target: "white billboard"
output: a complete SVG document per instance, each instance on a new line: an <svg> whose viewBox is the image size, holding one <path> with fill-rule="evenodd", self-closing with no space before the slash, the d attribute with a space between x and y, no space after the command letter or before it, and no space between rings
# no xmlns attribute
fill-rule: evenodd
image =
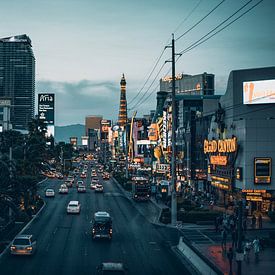
<svg viewBox="0 0 275 275"><path fill-rule="evenodd" d="M258 104L275 103L275 78L270 80L253 81L243 82L243 104Z"/></svg>

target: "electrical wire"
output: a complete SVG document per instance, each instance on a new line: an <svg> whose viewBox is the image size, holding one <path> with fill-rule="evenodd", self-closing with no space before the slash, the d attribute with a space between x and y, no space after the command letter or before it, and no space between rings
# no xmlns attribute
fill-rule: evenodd
<svg viewBox="0 0 275 275"><path fill-rule="evenodd" d="M159 75L166 63L163 63L163 64L159 70L155 77L148 88L145 92L133 107L132 107L127 110L132 110L137 107L144 97L149 91L155 81Z"/></svg>
<svg viewBox="0 0 275 275"><path fill-rule="evenodd" d="M128 103L128 105L131 105L134 100L140 95L142 91L145 87L157 66L160 60L164 53L166 48L164 46L164 48L157 59L156 60L152 69L150 73L145 82L139 91ZM181 25L189 19L189 18L194 12L198 7L201 4L202 0L200 0L196 5L190 12L176 28L174 31L174 33L178 30ZM170 37L165 44L166 46L169 43L170 39ZM224 1L226 0L222 0Z"/></svg>
<svg viewBox="0 0 275 275"><path fill-rule="evenodd" d="M210 15L222 4L227 0L223 0L217 5L208 13L201 19L195 24L181 35L176 39L174 40L177 41L180 39L192 30L197 26L205 19Z"/></svg>
<svg viewBox="0 0 275 275"><path fill-rule="evenodd" d="M214 33L211 36L207 37L210 34L226 22L230 19L251 2L254 0L251 0L248 2L239 9L225 20L205 35L195 42L180 52L180 54L184 54L190 51L208 40L214 36L228 27L242 17L253 9L257 6L262 2L265 0L261 0L254 5L246 11L244 12L236 18ZM208 38L205 38L206 37Z"/></svg>

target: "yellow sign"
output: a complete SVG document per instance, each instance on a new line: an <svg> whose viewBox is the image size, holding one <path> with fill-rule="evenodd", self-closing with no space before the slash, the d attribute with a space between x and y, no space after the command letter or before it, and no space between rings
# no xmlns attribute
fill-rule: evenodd
<svg viewBox="0 0 275 275"><path fill-rule="evenodd" d="M205 154L210 153L231 153L236 151L237 149L237 138L235 137L231 139L217 140L204 140L204 152Z"/></svg>
<svg viewBox="0 0 275 275"><path fill-rule="evenodd" d="M223 165L223 166L227 165L227 156L210 156L210 163L213 165Z"/></svg>
<svg viewBox="0 0 275 275"><path fill-rule="evenodd" d="M245 189L241 191L244 193L266 193L266 190L262 190L252 189Z"/></svg>
<svg viewBox="0 0 275 275"><path fill-rule="evenodd" d="M213 181L212 180L211 185L220 189L227 190L229 190L229 186L225 184L220 183L220 182Z"/></svg>

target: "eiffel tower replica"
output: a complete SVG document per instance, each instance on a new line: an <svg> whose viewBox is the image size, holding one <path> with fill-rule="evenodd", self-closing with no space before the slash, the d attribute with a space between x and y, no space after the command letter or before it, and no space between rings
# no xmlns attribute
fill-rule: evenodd
<svg viewBox="0 0 275 275"><path fill-rule="evenodd" d="M124 129L127 123L127 108L126 91L126 82L124 74L123 74L120 82L121 90L120 101L120 105L118 119L118 125Z"/></svg>

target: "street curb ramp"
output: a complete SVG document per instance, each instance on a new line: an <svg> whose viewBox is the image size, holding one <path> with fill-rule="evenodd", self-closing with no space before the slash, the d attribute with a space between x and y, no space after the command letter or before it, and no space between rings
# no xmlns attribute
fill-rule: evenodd
<svg viewBox="0 0 275 275"><path fill-rule="evenodd" d="M188 240L186 240L182 235L179 240L179 242L176 248L182 257L183 256L189 263L193 264L192 265L200 274L205 275L223 275L223 272L222 272L210 261L203 255L198 251L192 245L188 244Z"/></svg>

